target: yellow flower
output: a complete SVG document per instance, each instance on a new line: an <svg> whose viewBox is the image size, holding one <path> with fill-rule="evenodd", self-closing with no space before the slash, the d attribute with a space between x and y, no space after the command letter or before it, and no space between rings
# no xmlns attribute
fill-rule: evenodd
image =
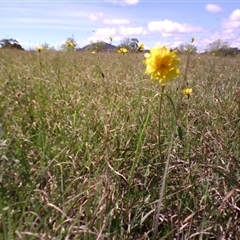
<svg viewBox="0 0 240 240"><path fill-rule="evenodd" d="M67 46L70 48L74 48L74 44L71 42L67 42Z"/></svg>
<svg viewBox="0 0 240 240"><path fill-rule="evenodd" d="M172 51L164 46L157 45L155 48L150 48L150 53L145 53L145 55L144 55L146 59L144 62L145 66L146 64L146 69L145 73L147 74L151 74L151 80L155 80L159 81L162 85L164 85L168 82L169 82L180 74L180 70L178 68L180 61L180 60L177 56L177 51Z"/></svg>
<svg viewBox="0 0 240 240"><path fill-rule="evenodd" d="M142 43L138 43L138 46L137 51L138 51L142 52L144 49L144 44Z"/></svg>
<svg viewBox="0 0 240 240"><path fill-rule="evenodd" d="M121 47L118 51L119 53L123 53L124 54L128 52L128 49L127 49L123 47Z"/></svg>
<svg viewBox="0 0 240 240"><path fill-rule="evenodd" d="M191 37L191 42L192 44L195 40L195 38L193 37Z"/></svg>
<svg viewBox="0 0 240 240"><path fill-rule="evenodd" d="M41 47L43 46L37 46L36 48L39 53L41 52L43 48Z"/></svg>
<svg viewBox="0 0 240 240"><path fill-rule="evenodd" d="M201 59L201 57L198 57L198 59Z"/></svg>
<svg viewBox="0 0 240 240"><path fill-rule="evenodd" d="M182 90L182 92L183 94L188 96L189 97L192 92L192 88L186 88Z"/></svg>
<svg viewBox="0 0 240 240"><path fill-rule="evenodd" d="M92 54L95 54L97 52L93 51L92 50Z"/></svg>

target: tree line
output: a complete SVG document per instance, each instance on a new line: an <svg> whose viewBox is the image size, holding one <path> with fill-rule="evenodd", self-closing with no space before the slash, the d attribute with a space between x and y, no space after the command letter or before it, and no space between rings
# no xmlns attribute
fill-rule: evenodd
<svg viewBox="0 0 240 240"><path fill-rule="evenodd" d="M206 48L204 53L208 54L212 54L218 56L234 56L240 54L240 49L236 47L231 47L229 42L225 41L221 39L215 41L208 44ZM20 43L15 39L2 39L0 42L0 49L13 49L24 50ZM137 50L139 42L137 38L125 38L117 48L125 47L128 51L133 52ZM171 50L176 50L181 54L189 52L193 54L197 54L197 48L194 44L190 43L181 44L177 47ZM73 36L68 38L67 38L65 42L61 45L61 50L69 51L73 51L77 49L77 43ZM83 48L86 50L93 51L106 51L106 43L102 41L94 42L90 43L87 48ZM43 50L55 50L55 48L46 43L41 45ZM107 45L111 45L112 39L110 36L110 43Z"/></svg>

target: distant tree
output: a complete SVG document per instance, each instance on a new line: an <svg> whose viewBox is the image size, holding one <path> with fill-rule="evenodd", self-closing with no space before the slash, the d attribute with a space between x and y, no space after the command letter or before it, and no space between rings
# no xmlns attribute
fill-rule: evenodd
<svg viewBox="0 0 240 240"><path fill-rule="evenodd" d="M209 53L215 53L216 55L222 51L223 50L229 49L230 47L228 42L221 39L219 39L211 43L209 43L205 51Z"/></svg>
<svg viewBox="0 0 240 240"><path fill-rule="evenodd" d="M196 54L197 52L197 47L195 45L188 43L184 44L180 44L177 48L173 49L176 50L180 53L187 53L188 51L193 54Z"/></svg>
<svg viewBox="0 0 240 240"><path fill-rule="evenodd" d="M219 49L217 53L218 53L219 56L235 56L239 54L240 54L240 49L239 49L236 47L230 47L225 49L223 48L224 49Z"/></svg>
<svg viewBox="0 0 240 240"><path fill-rule="evenodd" d="M17 40L13 39L2 39L1 41L0 39L0 44L2 49L5 48L13 49L24 50L24 48L19 44Z"/></svg>
<svg viewBox="0 0 240 240"><path fill-rule="evenodd" d="M125 48L129 50L130 51L137 51L138 48L138 44L139 42L137 38L125 38L121 43L119 46L119 48Z"/></svg>
<svg viewBox="0 0 240 240"><path fill-rule="evenodd" d="M54 50L56 49L52 46L51 46L47 43L43 43L41 46L43 50Z"/></svg>
<svg viewBox="0 0 240 240"><path fill-rule="evenodd" d="M138 47L138 44L139 42L137 38L132 38L131 41L130 46L130 50L133 51L137 51Z"/></svg>
<svg viewBox="0 0 240 240"><path fill-rule="evenodd" d="M221 39L219 39L209 44L208 45L205 51L205 52L213 54L217 56L234 56L240 54L240 49L239 49L236 47L230 47L230 44L228 42Z"/></svg>
<svg viewBox="0 0 240 240"><path fill-rule="evenodd" d="M72 37L67 38L64 44L62 44L61 49L67 51L74 51L76 49L77 43L75 40L73 34Z"/></svg>
<svg viewBox="0 0 240 240"><path fill-rule="evenodd" d="M130 38L126 38L122 40L120 45L117 47L122 48L120 47L128 49L129 51L129 47L131 42Z"/></svg>

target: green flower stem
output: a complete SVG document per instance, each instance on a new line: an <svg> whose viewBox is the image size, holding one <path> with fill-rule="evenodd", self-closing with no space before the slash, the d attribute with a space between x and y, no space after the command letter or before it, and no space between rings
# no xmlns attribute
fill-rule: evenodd
<svg viewBox="0 0 240 240"><path fill-rule="evenodd" d="M164 193L166 184L167 176L168 171L170 162L170 155L172 151L173 146L173 142L175 131L175 127L177 124L177 119L176 112L174 104L172 100L168 95L164 94L164 92L165 86L162 86L160 100L159 115L158 130L158 134L159 142L158 140L159 145L160 157L162 160L162 152L160 140L161 130L162 118L161 120L162 112L162 108L163 96L166 96L169 100L173 108L174 116L174 121L172 129L170 145L168 150L168 154L165 167L162 185L160 189L157 210L154 223L153 240L155 240L158 232L158 228L159 218L161 207L163 200Z"/></svg>
<svg viewBox="0 0 240 240"><path fill-rule="evenodd" d="M157 236L158 232L158 228L159 218L161 207L163 200L163 199L165 188L167 176L168 171L170 162L170 155L173 147L174 131L175 128L173 127L171 136L171 140L168 152L167 160L166 163L164 173L162 185L160 189L159 198L157 208L157 212L155 218L154 225L153 236L153 240L155 240Z"/></svg>
<svg viewBox="0 0 240 240"><path fill-rule="evenodd" d="M181 85L180 90L181 92L183 88L184 89L187 85L187 78L189 66L190 58L190 51L188 50L186 62L185 66L185 70L184 72L182 86ZM179 116L181 109L181 103L183 98L183 94L181 94L177 104L177 111L176 109L177 118L179 118Z"/></svg>
<svg viewBox="0 0 240 240"><path fill-rule="evenodd" d="M161 139L161 133L162 117L161 119L162 111L162 107L163 97L164 93L165 85L162 85L161 88L160 100L159 105L159 109L158 124L158 144L160 156L161 160L162 158L162 154Z"/></svg>
<svg viewBox="0 0 240 240"><path fill-rule="evenodd" d="M135 153L135 159L131 168L129 178L129 189L130 189L134 173L135 170L140 160L140 156L142 144L144 134L147 127L147 125L149 121L151 114L150 109L147 114L143 123L143 125L138 137L136 150Z"/></svg>
<svg viewBox="0 0 240 240"><path fill-rule="evenodd" d="M189 67L190 57L190 51L188 50L186 62L184 74L183 81L183 89L187 84L187 76Z"/></svg>

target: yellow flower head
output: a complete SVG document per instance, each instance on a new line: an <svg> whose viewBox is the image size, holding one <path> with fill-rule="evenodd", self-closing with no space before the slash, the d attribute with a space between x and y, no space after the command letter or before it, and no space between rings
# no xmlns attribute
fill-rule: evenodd
<svg viewBox="0 0 240 240"><path fill-rule="evenodd" d="M155 80L159 81L162 85L164 85L168 82L169 82L180 74L180 70L178 68L180 61L180 60L177 56L177 51L172 51L168 48L164 46L160 46L159 44L154 48L150 48L150 53L145 53L145 55L144 55L146 59L144 62L145 66L146 64L146 69L145 73L147 74L151 74L151 80Z"/></svg>
<svg viewBox="0 0 240 240"><path fill-rule="evenodd" d="M73 48L74 46L75 45L71 42L67 42L67 46L70 48Z"/></svg>
<svg viewBox="0 0 240 240"><path fill-rule="evenodd" d="M183 94L188 96L189 97L192 92L192 88L186 88L182 90L182 92Z"/></svg>
<svg viewBox="0 0 240 240"><path fill-rule="evenodd" d="M144 44L142 43L138 43L138 46L137 51L138 51L142 52L144 49Z"/></svg>
<svg viewBox="0 0 240 240"><path fill-rule="evenodd" d="M41 52L43 48L41 47L43 46L37 46L36 48L39 53Z"/></svg>
<svg viewBox="0 0 240 240"><path fill-rule="evenodd" d="M195 40L195 38L193 37L191 37L191 42L192 44Z"/></svg>
<svg viewBox="0 0 240 240"><path fill-rule="evenodd" d="M123 53L124 54L128 52L128 49L127 49L123 47L121 47L118 51L119 53Z"/></svg>
<svg viewBox="0 0 240 240"><path fill-rule="evenodd" d="M92 54L95 54L97 52L93 51L92 50Z"/></svg>

